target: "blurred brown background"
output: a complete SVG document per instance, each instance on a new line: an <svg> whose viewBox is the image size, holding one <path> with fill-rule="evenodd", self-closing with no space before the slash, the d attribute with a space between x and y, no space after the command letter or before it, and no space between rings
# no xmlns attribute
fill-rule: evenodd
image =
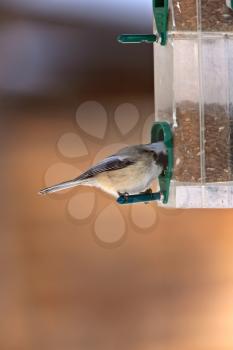
<svg viewBox="0 0 233 350"><path fill-rule="evenodd" d="M116 43L116 35L125 32L152 32L151 1L144 1L41 1L37 4L28 0L0 0L0 44L1 50L0 69L1 119L1 224L0 247L1 251L0 298L0 350L67 350L80 349L175 350L233 349L233 265L232 210L191 210L187 211L156 209L156 222L149 229L139 230L133 223L129 207L119 208L126 226L127 237L118 245L103 245L94 238L96 215L113 202L112 198L95 190L95 211L83 222L71 220L67 213L67 202L79 189L51 198L42 198L37 195L38 190L45 185L45 175L48 168L58 162L76 166L82 170L89 166L98 151L112 143L131 143L140 142L145 121L153 120L153 67L152 46L126 46ZM84 101L99 101L107 111L108 121L106 136L101 140L95 139L78 128L75 118L76 110ZM79 134L88 149L88 155L80 159L67 159L57 151L57 142L61 135L70 131ZM125 135L119 134L114 119L114 111L122 103L133 103L139 111L140 119L133 131ZM113 227L110 216L105 228L109 236ZM90 115L88 121L95 128L95 115Z"/></svg>

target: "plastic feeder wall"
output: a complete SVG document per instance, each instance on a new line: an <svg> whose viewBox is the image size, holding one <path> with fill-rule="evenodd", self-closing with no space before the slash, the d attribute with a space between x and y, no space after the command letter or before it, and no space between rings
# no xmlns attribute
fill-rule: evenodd
<svg viewBox="0 0 233 350"><path fill-rule="evenodd" d="M170 0L167 40L165 47L154 42L155 105L155 122L168 121L173 128L174 150L174 170L170 188L170 194L167 206L178 208L233 208L233 202L233 12L224 1L190 0Z"/></svg>

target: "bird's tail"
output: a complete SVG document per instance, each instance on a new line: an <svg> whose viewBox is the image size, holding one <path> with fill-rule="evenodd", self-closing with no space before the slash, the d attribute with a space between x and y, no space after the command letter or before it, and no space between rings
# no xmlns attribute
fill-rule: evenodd
<svg viewBox="0 0 233 350"><path fill-rule="evenodd" d="M62 190L67 189L80 185L82 182L81 180L73 179L75 180L71 180L60 183L43 189L39 191L39 194L44 195L51 193L57 192Z"/></svg>

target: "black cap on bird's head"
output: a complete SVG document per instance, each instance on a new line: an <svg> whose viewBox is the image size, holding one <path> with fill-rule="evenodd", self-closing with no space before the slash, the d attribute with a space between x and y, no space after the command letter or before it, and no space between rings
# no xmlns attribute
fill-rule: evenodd
<svg viewBox="0 0 233 350"><path fill-rule="evenodd" d="M160 141L158 142L157 142L145 145L145 148L153 152L153 157L156 163L156 164L160 165L163 169L164 170L167 168L168 164L168 159L167 150L165 145L164 142Z"/></svg>

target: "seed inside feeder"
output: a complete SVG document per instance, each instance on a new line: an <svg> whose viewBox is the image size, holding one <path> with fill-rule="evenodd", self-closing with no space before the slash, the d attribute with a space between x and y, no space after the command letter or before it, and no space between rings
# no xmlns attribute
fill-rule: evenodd
<svg viewBox="0 0 233 350"><path fill-rule="evenodd" d="M197 31L197 28L201 26L202 31L211 32L219 32L217 31L229 32L233 31L233 12L226 4L225 0L178 0L172 0L170 6L171 10L169 14L169 30L184 31Z"/></svg>
<svg viewBox="0 0 233 350"><path fill-rule="evenodd" d="M232 143L232 134L231 121L224 107L217 104L206 104L203 109L204 129L203 135L204 139L203 146L200 142L202 135L200 125L200 118L199 105L188 101L177 105L176 113L178 127L174 129L174 155L175 159L174 164L174 177L177 181L186 182L223 182L233 180L232 172L233 173L231 157ZM201 174L201 166L203 160L204 166L203 172ZM203 147L202 154L204 160L201 159L201 147Z"/></svg>

